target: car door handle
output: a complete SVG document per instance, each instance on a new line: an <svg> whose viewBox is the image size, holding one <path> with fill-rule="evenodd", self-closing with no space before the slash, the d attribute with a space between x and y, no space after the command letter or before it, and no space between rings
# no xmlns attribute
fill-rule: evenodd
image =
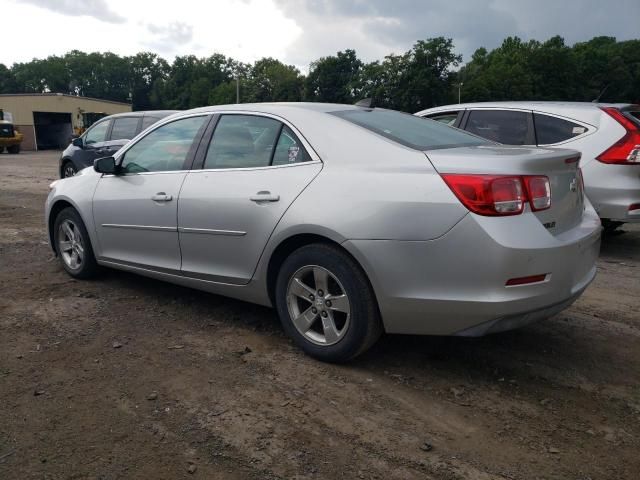
<svg viewBox="0 0 640 480"><path fill-rule="evenodd" d="M167 202L172 200L172 195L168 195L163 192L159 192L151 197L152 200L156 202Z"/></svg>
<svg viewBox="0 0 640 480"><path fill-rule="evenodd" d="M280 197L281 196L272 194L268 191L260 191L255 195L251 196L250 199L251 201L259 203L262 202L275 202L279 201Z"/></svg>

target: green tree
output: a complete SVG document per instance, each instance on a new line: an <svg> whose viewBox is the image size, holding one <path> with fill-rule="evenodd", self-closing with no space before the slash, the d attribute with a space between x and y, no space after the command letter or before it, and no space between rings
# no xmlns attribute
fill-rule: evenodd
<svg viewBox="0 0 640 480"><path fill-rule="evenodd" d="M359 86L361 82L361 72L364 64L358 59L355 51L349 49L342 52L338 52L336 56L323 57L316 61L311 63L309 75L306 80L306 99L310 101L341 103L353 103L359 99Z"/></svg>
<svg viewBox="0 0 640 480"><path fill-rule="evenodd" d="M303 91L304 81L298 69L293 66L287 65L273 58L265 58L256 61L249 71L249 76L247 80L246 97L245 101L256 102L291 101L301 101Z"/></svg>

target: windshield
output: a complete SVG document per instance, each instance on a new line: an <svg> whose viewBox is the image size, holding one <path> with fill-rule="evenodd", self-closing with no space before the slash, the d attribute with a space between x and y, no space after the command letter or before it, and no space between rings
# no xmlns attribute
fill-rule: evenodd
<svg viewBox="0 0 640 480"><path fill-rule="evenodd" d="M405 146L419 150L424 150L484 145L493 144L486 140L436 121L396 111L380 109L351 109L330 113Z"/></svg>

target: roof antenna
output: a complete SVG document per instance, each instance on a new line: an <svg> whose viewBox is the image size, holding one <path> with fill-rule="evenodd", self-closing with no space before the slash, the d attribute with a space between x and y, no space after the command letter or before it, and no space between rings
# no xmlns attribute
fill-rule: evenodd
<svg viewBox="0 0 640 480"><path fill-rule="evenodd" d="M597 98L592 101L592 103L597 103L599 102L601 98L607 90L609 88L610 84L607 84L600 93Z"/></svg>
<svg viewBox="0 0 640 480"><path fill-rule="evenodd" d="M373 97L369 97L358 101L354 104L356 106L366 108L374 108L373 106L374 100L373 102Z"/></svg>

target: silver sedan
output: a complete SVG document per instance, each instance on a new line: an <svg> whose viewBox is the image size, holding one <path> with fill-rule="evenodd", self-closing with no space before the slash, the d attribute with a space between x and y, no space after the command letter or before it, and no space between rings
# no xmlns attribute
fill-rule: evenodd
<svg viewBox="0 0 640 480"><path fill-rule="evenodd" d="M384 333L476 336L518 327L556 314L577 299L595 276L601 229L597 214L585 198L576 151L501 146L434 121L387 110L328 104L283 103L209 107L174 114L142 133L112 157L103 158L74 177L54 182L45 206L49 240L64 269L75 278L90 278L102 267L111 267L276 308L285 330L306 353L325 361L345 361L365 351Z"/></svg>

